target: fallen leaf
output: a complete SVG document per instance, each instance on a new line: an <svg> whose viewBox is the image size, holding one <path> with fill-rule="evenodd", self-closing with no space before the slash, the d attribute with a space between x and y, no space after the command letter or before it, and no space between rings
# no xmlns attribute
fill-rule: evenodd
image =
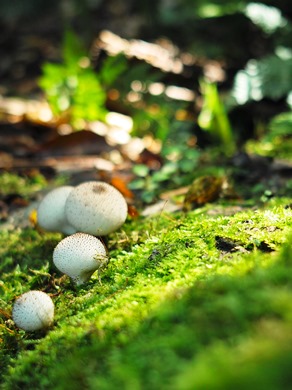
<svg viewBox="0 0 292 390"><path fill-rule="evenodd" d="M30 212L29 217L29 221L33 227L36 227L37 225L37 211L38 210L34 209Z"/></svg>
<svg viewBox="0 0 292 390"><path fill-rule="evenodd" d="M127 185L124 180L116 176L111 178L111 185L112 185L117 189L127 198L133 199L134 197L134 196L133 192L129 189L128 189Z"/></svg>
<svg viewBox="0 0 292 390"><path fill-rule="evenodd" d="M98 155L102 153L111 151L113 148L109 146L106 142L104 137L96 134L88 130L79 131L64 135L60 135L53 139L49 141L44 143L37 148L34 154L34 157L47 157L80 155L81 156L93 154Z"/></svg>
<svg viewBox="0 0 292 390"><path fill-rule="evenodd" d="M140 214L139 213L135 206L131 205L128 205L128 214L131 218L135 218L139 217Z"/></svg>

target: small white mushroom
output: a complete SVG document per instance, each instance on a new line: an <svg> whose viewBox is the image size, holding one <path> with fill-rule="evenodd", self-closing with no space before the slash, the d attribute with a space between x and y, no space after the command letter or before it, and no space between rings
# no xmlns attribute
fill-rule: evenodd
<svg viewBox="0 0 292 390"><path fill-rule="evenodd" d="M66 202L66 217L70 224L74 226L77 231L99 236L106 235L120 228L127 218L127 204L122 194L114 187L104 182L98 181L91 181L80 184L71 191Z"/></svg>
<svg viewBox="0 0 292 390"><path fill-rule="evenodd" d="M89 280L93 273L98 269L99 273L101 269L106 266L109 260L106 249L103 243L97 238L88 234L82 233L77 233L62 239L55 248L53 254L53 261L56 267L62 272L72 278L75 283L79 285Z"/></svg>
<svg viewBox="0 0 292 390"><path fill-rule="evenodd" d="M15 301L13 306L12 315L13 320L18 327L26 331L35 331L40 329L49 327L52 324L54 316L54 305L52 299L45 293L41 291L34 291L34 290L23 294Z"/></svg>
<svg viewBox="0 0 292 390"><path fill-rule="evenodd" d="M38 225L42 228L48 231L52 231L61 232L68 235L76 232L76 230L67 220L65 212L65 204L68 196L74 187L70 186L62 186L51 191L44 197L40 203L37 211L37 215Z"/></svg>

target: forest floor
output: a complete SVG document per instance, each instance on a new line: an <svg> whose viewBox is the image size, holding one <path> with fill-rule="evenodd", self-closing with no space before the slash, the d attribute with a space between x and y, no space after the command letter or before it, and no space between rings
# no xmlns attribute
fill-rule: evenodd
<svg viewBox="0 0 292 390"><path fill-rule="evenodd" d="M7 227L0 229L1 283L0 365L2 389L30 388L47 389L114 389L241 389L262 388L274 390L287 389L292 381L291 371L292 357L291 309L292 295L292 245L291 229L292 221L291 198L277 197L257 205L244 201L219 200L187 212L163 212L145 217L129 218L120 230L108 236L106 242L110 256L108 268L103 272L101 285L96 274L84 285L76 287L53 266L52 259L53 249L62 238L62 234L44 232L32 226ZM55 318L52 327L46 331L26 332L16 327L11 318L11 310L15 298L29 290L42 290L50 295L55 305Z"/></svg>
<svg viewBox="0 0 292 390"><path fill-rule="evenodd" d="M132 113L117 101L117 90L109 88L107 102L109 122L85 121L79 132L71 126L66 115L54 116L38 84L42 62L60 57L47 40L27 39L22 34L14 46L7 42L13 53L4 48L6 61L1 64L0 135L0 388L4 390L29 389L51 389L200 390L286 390L292 386L292 203L291 199L292 187L291 137L281 133L266 138L249 140L249 149L242 144L235 153L226 157L224 144L210 139L207 132L198 132L195 105L201 108L202 100L196 92L184 109L177 109L177 93L195 91L175 88L175 98L164 94L165 106L155 95L144 93L144 80L153 74L138 65L142 82L137 94L150 97L150 105L137 101L138 134L134 135ZM45 232L39 228L35 211L40 201L49 190L64 184L75 185L88 180L102 180L116 186L126 196L129 207L128 219L121 228L104 239L110 255L108 267L102 273L100 283L96 272L87 283L77 287L56 269L52 260L53 250L64 236L59 233ZM49 294L55 304L55 319L50 329L34 332L26 332L16 326L12 319L12 308L16 298L30 290L40 290ZM197 86L199 78L211 66L221 74L223 64L205 61L195 64L193 77ZM253 118L252 105L238 119L246 134L240 134L245 139L254 135L246 116ZM164 143L149 132L143 133L143 124L153 120L155 130L173 131L164 135ZM281 103L274 111L263 101L265 119L284 111ZM166 77L172 86L174 75L169 73ZM162 47L156 44L150 47L159 51ZM131 91L137 96L136 83Z"/></svg>

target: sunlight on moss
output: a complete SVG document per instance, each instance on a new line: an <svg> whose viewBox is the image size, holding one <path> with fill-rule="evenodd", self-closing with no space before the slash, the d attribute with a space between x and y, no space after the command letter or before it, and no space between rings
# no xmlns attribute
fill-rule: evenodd
<svg viewBox="0 0 292 390"><path fill-rule="evenodd" d="M291 354L291 349L282 350L272 338L267 345L270 355L265 356L261 349L264 338L258 331L263 323L277 322L280 337L285 337L287 327L291 320L291 273L290 264L291 244L283 245L291 228L292 212L285 199L275 200L260 209L242 211L230 216L210 215L211 204L187 214L160 215L156 217L128 221L121 231L110 235L108 243L111 259L107 270L103 273L101 286L96 275L87 283L79 287L74 286L53 267L51 258L53 249L62 236L57 234L41 234L31 229L0 233L2 263L1 303L4 311L1 315L0 332L2 373L6 390L21 387L56 389L85 387L90 389L131 388L138 389L169 388L171 383L178 383L181 389L189 383L208 388L210 377L208 362L214 360L214 366L220 375L217 383L228 388L228 383L237 384L237 377L227 374L242 357L243 365L238 374L238 378L260 375L257 383L261 383L261 370L270 364L275 367L272 380L276 381L277 371L286 378L287 372L284 368L279 371L280 362ZM44 290L51 295L56 307L55 325L46 333L26 333L15 328L9 316L14 297L32 288ZM244 350L250 343L261 352L246 356ZM220 361L221 351L231 356ZM201 373L195 379L192 374L193 369ZM260 362L258 373L255 363L259 356Z"/></svg>
<svg viewBox="0 0 292 390"><path fill-rule="evenodd" d="M3 172L0 176L0 194L3 195L13 194L28 195L43 188L47 186L47 182L43 175L39 173L36 174L31 177L21 176L13 173Z"/></svg>

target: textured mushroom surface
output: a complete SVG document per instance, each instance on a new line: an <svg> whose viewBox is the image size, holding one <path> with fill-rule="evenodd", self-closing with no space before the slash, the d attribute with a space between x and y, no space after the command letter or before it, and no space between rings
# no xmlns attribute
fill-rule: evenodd
<svg viewBox="0 0 292 390"><path fill-rule="evenodd" d="M65 234L72 234L76 232L76 230L67 220L65 210L65 204L68 196L74 187L71 186L62 186L49 192L42 200L39 205L37 215L38 222L39 226L46 230L51 231L56 231L61 232Z"/></svg>
<svg viewBox="0 0 292 390"><path fill-rule="evenodd" d="M120 228L127 218L127 204L122 194L114 187L106 183L98 181L92 181L80 184L71 191L67 199L66 206L66 216L71 225L73 225L77 231L99 236L106 235Z"/></svg>
<svg viewBox="0 0 292 390"><path fill-rule="evenodd" d="M77 233L63 239L55 248L53 254L53 261L56 267L62 272L71 277L76 284L79 285L89 280L92 274L97 270L99 270L106 266L108 262L108 258L106 249L103 243L97 238L91 235L83 233Z"/></svg>
<svg viewBox="0 0 292 390"><path fill-rule="evenodd" d="M52 324L54 316L54 304L51 298L45 293L41 291L34 291L34 290L23 294L16 300L13 306L12 315L13 320L18 327L26 331L35 331L49 326Z"/></svg>

